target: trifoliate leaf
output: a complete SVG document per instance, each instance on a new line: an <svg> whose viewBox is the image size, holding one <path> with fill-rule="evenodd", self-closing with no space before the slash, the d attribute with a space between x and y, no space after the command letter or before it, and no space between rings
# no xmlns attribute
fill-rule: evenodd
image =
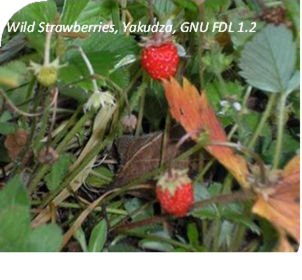
<svg viewBox="0 0 302 280"><path fill-rule="evenodd" d="M240 73L247 81L251 85L262 90L274 93L282 92L286 91L289 86L289 83L295 71L296 55L296 47L293 41L293 34L288 28L283 25L277 27L273 25L267 25L264 29L254 36L251 42L247 43L241 55L240 66L242 70Z"/></svg>

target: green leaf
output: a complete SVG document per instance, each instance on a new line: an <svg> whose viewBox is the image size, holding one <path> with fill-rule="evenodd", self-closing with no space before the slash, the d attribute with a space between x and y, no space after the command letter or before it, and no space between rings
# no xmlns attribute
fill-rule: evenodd
<svg viewBox="0 0 302 280"><path fill-rule="evenodd" d="M4 210L0 210L0 225L1 223L0 232L0 252L22 252L29 251L25 241L30 237L30 218L29 211L28 207L25 207L21 205L15 205L13 206L7 206Z"/></svg>
<svg viewBox="0 0 302 280"><path fill-rule="evenodd" d="M110 247L108 251L111 252L140 252L142 251L136 248L135 247L123 242L120 242Z"/></svg>
<svg viewBox="0 0 302 280"><path fill-rule="evenodd" d="M289 94L295 90L297 90L299 88L300 84L300 71L296 71L294 75L292 77L288 84L286 91L286 94Z"/></svg>
<svg viewBox="0 0 302 280"><path fill-rule="evenodd" d="M175 249L171 252L176 253L183 253L190 252L184 248L181 248L179 247ZM205 250L204 252L206 252Z"/></svg>
<svg viewBox="0 0 302 280"><path fill-rule="evenodd" d="M220 232L219 237L219 248L225 245L227 246L227 248L230 246L232 237L234 233L234 224L229 222L230 221L223 221L222 223Z"/></svg>
<svg viewBox="0 0 302 280"><path fill-rule="evenodd" d="M19 86L20 84L20 79L18 74L8 69L2 68L4 67L0 67L0 85L3 85L11 88L15 88Z"/></svg>
<svg viewBox="0 0 302 280"><path fill-rule="evenodd" d="M2 84L3 85L11 88L15 88L19 86L23 83L27 82L30 75L28 74L28 70L24 62L18 61L13 61L9 63L8 63L3 66L0 67L0 85Z"/></svg>
<svg viewBox="0 0 302 280"><path fill-rule="evenodd" d="M213 219L217 217L218 217L218 210L216 206L216 205L213 204L213 205L205 207L199 210L199 209L193 211L192 215L195 217L197 217L200 219ZM211 194L207 188L199 184L195 183L194 186L194 200L195 202L199 202L208 199L210 199L212 195ZM220 187L222 186L220 185L219 185Z"/></svg>
<svg viewBox="0 0 302 280"><path fill-rule="evenodd" d="M216 50L214 53L214 51L203 56L202 60L203 62L208 68L210 70L214 73L221 73L228 69L229 68L231 64L233 59L231 55L226 55L221 52L221 50Z"/></svg>
<svg viewBox="0 0 302 280"><path fill-rule="evenodd" d="M118 69L111 73L109 79L116 84L121 88L126 88L129 83L130 79L130 77L129 73L126 69L122 68L123 69Z"/></svg>
<svg viewBox="0 0 302 280"><path fill-rule="evenodd" d="M284 166L288 161L292 159L294 155L298 154L300 149L300 143L299 139L295 139L290 133L286 131L283 136L283 147L281 155L281 165ZM276 147L276 140L275 140L270 143L270 144L267 150L262 152L262 158L264 162L268 164L272 162L274 155Z"/></svg>
<svg viewBox="0 0 302 280"><path fill-rule="evenodd" d="M221 210L221 215L223 218L243 225L250 229L253 232L259 235L260 235L260 230L253 220L253 216L249 215L247 211L244 211L244 209L241 204L235 203L231 203L229 204L224 206L222 212Z"/></svg>
<svg viewBox="0 0 302 280"><path fill-rule="evenodd" d="M173 246L167 243L161 242L159 241L149 240L145 239L147 240L141 240L138 245L142 248L161 252L171 252L174 248Z"/></svg>
<svg viewBox="0 0 302 280"><path fill-rule="evenodd" d="M214 107L216 111L220 110L221 108L220 102L226 98L231 97L236 97L236 101L240 102L241 97L243 89L242 85L237 81L233 82L226 82L223 86L218 80L214 80L214 81L206 85L206 91L209 99L211 103ZM224 94L228 94L225 97Z"/></svg>
<svg viewBox="0 0 302 280"><path fill-rule="evenodd" d="M261 30L265 25L266 24L262 21L256 21L257 15L255 11L249 10L245 5L241 7L236 9L229 9L226 13L229 19L231 19L232 26L232 30L235 32L230 32L229 35L233 44L234 49L236 50L240 50L244 47L247 42L251 38ZM252 29L257 33L251 32L239 32L241 28L240 22L241 23L243 23L243 31ZM256 27L254 29L254 24L251 23L255 22L256 23Z"/></svg>
<svg viewBox="0 0 302 280"><path fill-rule="evenodd" d="M34 231L31 231L30 220L30 207L27 193L19 178L20 177L14 177L0 193L0 252L51 252L58 251L60 247L62 238L60 229L55 225L49 225L36 228Z"/></svg>
<svg viewBox="0 0 302 280"><path fill-rule="evenodd" d="M27 22L27 26L32 25L35 21L35 28L33 32L25 32L25 35L29 41L30 45L35 48L40 54L42 58L44 54L45 36L45 32L39 33L39 24L42 22L52 24L54 24L55 17L57 13L57 9L56 5L54 1L47 1L45 2L38 2L30 4L25 7L19 11L12 17L12 21L17 22L15 23L22 22Z"/></svg>
<svg viewBox="0 0 302 280"><path fill-rule="evenodd" d="M154 210L152 205L148 206L147 208L143 208L145 204L143 201L137 198L133 198L128 200L124 203L124 206L126 210L131 216L133 222L135 222L143 220L150 217L154 216ZM146 226L136 228L131 231L135 232L140 233L145 233L150 230L154 230L158 228L158 224L153 224L149 225L144 225ZM139 212L134 215L132 214L136 212L136 211Z"/></svg>
<svg viewBox="0 0 302 280"><path fill-rule="evenodd" d="M273 25L269 25L254 36L251 42L247 43L241 55L240 66L242 70L240 73L247 81L251 85L262 90L274 93L283 92L289 87L289 83L295 71L296 55L296 47L293 41L293 34L288 28L283 25L277 27Z"/></svg>
<svg viewBox="0 0 302 280"><path fill-rule="evenodd" d="M265 219L260 218L262 217L257 217L259 224L261 228L261 232L263 239L263 243L260 248L259 251L262 252L272 252L275 248L276 250L276 246L278 243L279 238L280 234L277 231L275 227L268 221Z"/></svg>
<svg viewBox="0 0 302 280"><path fill-rule="evenodd" d="M95 73L104 76L109 77L112 73L114 81L119 78L113 71L116 64L122 60L126 56L131 54L135 56L138 52L138 46L134 39L123 35L111 34L109 33L100 35L100 34L93 33L88 39L83 40L81 39L75 40L73 45L81 46L85 52L88 58L91 63ZM60 74L60 79L66 83L71 83L80 80L85 77L89 77L90 75L86 65L78 52L74 50L70 50L65 58L65 62L68 62L68 66L61 69ZM89 80L76 84L84 89L88 90L92 89L91 82L92 81ZM127 75L123 75L123 81L117 83L121 86L123 86L128 82Z"/></svg>
<svg viewBox="0 0 302 280"><path fill-rule="evenodd" d="M300 93L298 92L296 92L290 96L290 99L293 112L296 118L300 120ZM297 132L300 133L300 131Z"/></svg>
<svg viewBox="0 0 302 280"><path fill-rule="evenodd" d="M175 248L170 244L162 241L158 241L146 238L146 239L141 240L138 245L142 248L145 249L153 250L163 252L170 252ZM170 237L166 232L162 231L151 234L154 236L162 237L163 238L170 239Z"/></svg>
<svg viewBox="0 0 302 280"><path fill-rule="evenodd" d="M108 185L112 180L114 175L112 171L107 168L103 167L99 167L101 168L94 169L89 175L86 181L87 183L88 184L94 187L102 187Z"/></svg>
<svg viewBox="0 0 302 280"><path fill-rule="evenodd" d="M175 4L174 6L173 1L169 0L164 0L166 1L154 1L154 7L155 13L159 16L161 16L171 12L175 9ZM165 22L161 23L164 24L164 23Z"/></svg>
<svg viewBox="0 0 302 280"><path fill-rule="evenodd" d="M82 1L74 0L65 0L63 10L61 17L61 24L66 25L70 25L75 23L82 12L86 6L89 2L88 0L80 0Z"/></svg>
<svg viewBox="0 0 302 280"><path fill-rule="evenodd" d="M89 241L88 250L90 252L101 252L103 248L107 238L107 224L105 220L101 220L101 222L96 225L92 231L91 236Z"/></svg>
<svg viewBox="0 0 302 280"><path fill-rule="evenodd" d="M197 224L190 223L187 228L187 233L190 244L196 246L194 245L198 245L199 241L198 240L199 236L198 231L196 225Z"/></svg>
<svg viewBox="0 0 302 280"><path fill-rule="evenodd" d="M0 134L7 136L8 135L14 133L16 129L15 125L8 123L4 122L0 122Z"/></svg>
<svg viewBox="0 0 302 280"><path fill-rule="evenodd" d="M14 177L6 186L0 193L0 211L6 208L7 207L13 207L17 205L29 209L29 202L28 197L26 191L19 178L20 177Z"/></svg>
<svg viewBox="0 0 302 280"><path fill-rule="evenodd" d="M85 234L82 227L81 227L73 234L74 238L78 241L83 251L84 252L88 252L87 244Z"/></svg>
<svg viewBox="0 0 302 280"><path fill-rule="evenodd" d="M222 217L225 219L241 224L245 226L253 232L259 235L260 235L260 229L250 217L241 213L229 212L224 212L223 210Z"/></svg>
<svg viewBox="0 0 302 280"><path fill-rule="evenodd" d="M137 198L132 198L134 199L127 200L124 205L125 207L125 208L129 214L129 215L136 211L142 207L144 206L144 204L141 200ZM139 213L133 217L132 218L134 222L142 220L154 215L153 207L148 207L140 211L139 212Z"/></svg>
<svg viewBox="0 0 302 280"><path fill-rule="evenodd" d="M139 48L136 41L131 37L126 37L125 35L109 33L100 34L98 33L93 33L89 38L85 39L78 39L74 41L72 45L81 46L86 53L87 54L93 52L106 52L110 53L115 63L119 62L123 58L128 55L133 54L138 54ZM72 49L69 53L69 58L75 55L79 55L77 51L72 51Z"/></svg>
<svg viewBox="0 0 302 280"><path fill-rule="evenodd" d="M47 187L50 191L54 191L55 190L59 187L61 183L68 171L68 169L72 162L72 155L70 154L65 154L60 156L58 161L53 165L49 174L45 177Z"/></svg>
<svg viewBox="0 0 302 280"><path fill-rule="evenodd" d="M60 228L56 225L47 225L41 226L35 229L31 234L28 243L29 241L29 247L31 252L55 252L59 251L61 245L62 237Z"/></svg>
<svg viewBox="0 0 302 280"><path fill-rule="evenodd" d="M77 20L78 20L78 24L83 25L97 25L101 22L103 22L108 19L109 19L111 12L112 1L110 0L104 0L100 1L89 1L89 2L79 16Z"/></svg>

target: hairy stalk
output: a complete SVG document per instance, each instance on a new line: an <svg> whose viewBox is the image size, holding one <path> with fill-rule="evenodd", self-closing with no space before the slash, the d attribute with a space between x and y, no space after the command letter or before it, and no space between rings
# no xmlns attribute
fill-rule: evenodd
<svg viewBox="0 0 302 280"><path fill-rule="evenodd" d="M282 152L283 132L284 128L286 104L287 95L284 91L281 95L280 99L279 110L278 128L277 135L277 140L274 158L273 163L273 167L274 169L278 169Z"/></svg>
<svg viewBox="0 0 302 280"><path fill-rule="evenodd" d="M123 225L118 226L115 230L119 232L120 231L129 230L144 226L158 223L162 223L166 221L168 217L167 215L162 215L164 216L157 216L145 219L137 222L133 222L129 224Z"/></svg>
<svg viewBox="0 0 302 280"><path fill-rule="evenodd" d="M44 65L46 66L50 64L50 54L51 42L52 32L47 32L46 35L45 47L44 56Z"/></svg>
<svg viewBox="0 0 302 280"><path fill-rule="evenodd" d="M219 195L196 203L192 206L192 210L200 209L217 203L230 203L235 202L246 201L255 199L256 195L252 192L236 192L238 193L225 194Z"/></svg>
<svg viewBox="0 0 302 280"><path fill-rule="evenodd" d="M276 98L276 94L271 94L269 98L269 100L265 110L257 127L252 137L252 138L247 146L247 148L253 148L266 123L271 113L273 107L275 103Z"/></svg>
<svg viewBox="0 0 302 280"><path fill-rule="evenodd" d="M164 163L166 155L166 151L168 140L169 142L169 137L171 124L171 120L170 113L168 112L166 117L165 126L164 132L162 145L161 158L160 165L162 165Z"/></svg>
<svg viewBox="0 0 302 280"><path fill-rule="evenodd" d="M48 122L49 112L50 96L49 94L46 98L45 104L44 106L45 108L42 116L41 125L40 131L35 139L33 146L36 151L40 150L42 144L41 141L45 134Z"/></svg>
<svg viewBox="0 0 302 280"><path fill-rule="evenodd" d="M141 95L139 111L138 120L136 129L135 134L135 136L139 136L141 132L142 127L142 123L144 114L145 101L146 95L146 90L144 90ZM146 76L144 75L143 83L146 84Z"/></svg>
<svg viewBox="0 0 302 280"><path fill-rule="evenodd" d="M87 56L81 47L79 47L77 48L80 53L81 56L85 63L90 75L92 76L96 75L95 74L94 70ZM91 81L93 86L93 90L96 91L98 91L98 87L97 83L95 79L92 79Z"/></svg>

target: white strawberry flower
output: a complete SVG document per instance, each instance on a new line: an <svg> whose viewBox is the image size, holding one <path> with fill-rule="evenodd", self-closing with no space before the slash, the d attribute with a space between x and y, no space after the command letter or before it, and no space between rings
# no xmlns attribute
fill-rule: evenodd
<svg viewBox="0 0 302 280"><path fill-rule="evenodd" d="M87 102L84 106L84 110L85 112L90 110L93 109L98 110L102 105L102 107L109 106L114 106L115 104L115 100L111 93L108 91L102 92L98 90L92 94Z"/></svg>

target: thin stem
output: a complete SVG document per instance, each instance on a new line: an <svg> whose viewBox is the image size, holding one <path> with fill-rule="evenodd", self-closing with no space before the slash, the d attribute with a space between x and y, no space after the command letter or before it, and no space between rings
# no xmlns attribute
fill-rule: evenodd
<svg viewBox="0 0 302 280"><path fill-rule="evenodd" d="M36 112L37 110L37 108L33 110L34 112L35 113L28 113L24 111L23 111L16 106L14 104L9 98L4 91L0 89L0 93L12 109L21 115L27 117L31 117L35 118L42 115L43 113L43 111L39 112ZM53 100L49 106L49 107L53 106L54 102ZM35 99L35 102L37 102L37 99ZM42 97L41 95L40 99Z"/></svg>
<svg viewBox="0 0 302 280"><path fill-rule="evenodd" d="M167 215L162 215L164 216L157 216L149 218L147 218L143 220L137 222L133 222L129 224L126 224L118 226L114 229L115 231L130 230L140 227L144 227L144 226L158 223L162 223L166 221L168 217Z"/></svg>
<svg viewBox="0 0 302 280"><path fill-rule="evenodd" d="M44 65L46 66L50 64L50 56L51 40L52 32L47 32L46 35L45 47L44 58Z"/></svg>
<svg viewBox="0 0 302 280"><path fill-rule="evenodd" d="M89 60L87 56L81 47L77 48L81 55L85 63L90 75L93 76L95 75L95 73L90 61ZM94 90L94 91L98 91L98 87L97 83L95 79L93 79L91 80Z"/></svg>
<svg viewBox="0 0 302 280"><path fill-rule="evenodd" d="M58 95L58 89L56 88L53 90L56 91L52 94L54 94L54 105L53 112L52 116L51 123L49 130L48 137L48 147L50 144L52 136L51 138L51 136L53 132L55 124L57 112Z"/></svg>
<svg viewBox="0 0 302 280"><path fill-rule="evenodd" d="M273 164L273 166L276 170L279 166L280 160L282 147L283 137L284 124L285 120L285 116L286 102L287 96L285 92L284 91L281 95L280 99L279 112L278 126L277 139L276 147Z"/></svg>
<svg viewBox="0 0 302 280"><path fill-rule="evenodd" d="M138 118L138 121L135 135L138 136L139 136L142 128L142 124L144 112L145 100L145 95L146 97L145 90L142 94L140 102L140 106Z"/></svg>
<svg viewBox="0 0 302 280"><path fill-rule="evenodd" d="M224 194L213 197L212 198L201 201L194 204L191 209L193 210L200 209L204 208L213 204L222 203L228 203L251 200L255 199L255 194L252 192L239 192L235 193L229 194Z"/></svg>
<svg viewBox="0 0 302 280"><path fill-rule="evenodd" d="M40 149L41 145L41 141L46 131L47 125L48 124L49 108L48 109L50 102L50 96L49 94L46 98L45 106L44 112L42 116L42 123L41 128L39 133L35 139L34 145L33 145L35 149L36 150L38 151Z"/></svg>
<svg viewBox="0 0 302 280"><path fill-rule="evenodd" d="M170 129L171 125L171 119L169 111L168 112L166 117L164 133L163 138L162 147L161 156L161 160L160 164L161 166L164 162L166 157L166 152L167 144L169 140Z"/></svg>
<svg viewBox="0 0 302 280"><path fill-rule="evenodd" d="M247 147L250 148L252 148L255 144L259 136L263 129L265 124L271 113L273 106L275 103L276 98L276 94L271 94L269 98L269 100L265 110L263 114L259 124L258 124L257 128L254 133Z"/></svg>

